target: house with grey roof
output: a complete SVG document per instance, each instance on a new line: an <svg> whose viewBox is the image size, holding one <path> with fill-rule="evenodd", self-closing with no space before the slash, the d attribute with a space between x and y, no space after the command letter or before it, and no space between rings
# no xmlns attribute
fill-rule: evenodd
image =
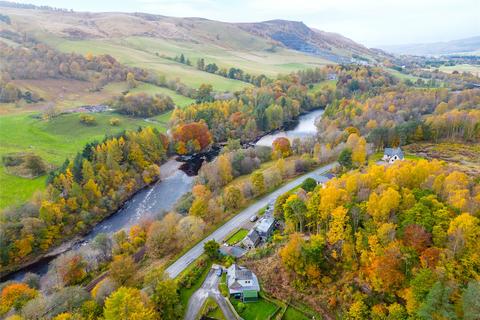
<svg viewBox="0 0 480 320"><path fill-rule="evenodd" d="M258 223L255 228L259 235L262 239L265 239L269 237L273 231L275 227L275 219L270 215L268 216L264 216Z"/></svg>
<svg viewBox="0 0 480 320"><path fill-rule="evenodd" d="M382 159L386 162L392 164L396 161L405 159L404 158L404 155L400 147L396 147L398 148L385 148L384 153L384 155Z"/></svg>
<svg viewBox="0 0 480 320"><path fill-rule="evenodd" d="M261 239L259 234L256 229L251 229L247 235L245 237L242 242L242 243L245 247L245 248L249 249L249 250L254 248L260 243Z"/></svg>
<svg viewBox="0 0 480 320"><path fill-rule="evenodd" d="M257 276L253 272L248 269L244 267L239 266L236 264L232 264L227 270L226 279L229 292L230 296L235 298L240 299L244 302L254 301L258 300L258 295L260 288Z"/></svg>

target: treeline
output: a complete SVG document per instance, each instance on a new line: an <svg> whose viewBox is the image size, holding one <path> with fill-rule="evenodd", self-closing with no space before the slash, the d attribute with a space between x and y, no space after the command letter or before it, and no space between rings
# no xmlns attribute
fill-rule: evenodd
<svg viewBox="0 0 480 320"><path fill-rule="evenodd" d="M82 153L77 155L73 161L66 161L62 168L50 175L47 189L43 194L35 196L30 202L18 208L5 209L2 213L2 233L0 251L1 271L11 270L30 258L47 251L52 247L74 235L88 231L91 227L115 211L136 192L145 186L159 179L160 173L159 164L167 158L168 138L154 129L146 128L135 132L128 131L116 137L108 138L101 143L93 143L86 146Z"/></svg>
<svg viewBox="0 0 480 320"><path fill-rule="evenodd" d="M37 93L29 91L22 92L15 84L10 81L3 79L8 78L5 74L0 75L0 102L6 103L10 103L15 102L23 98L27 102L29 103L41 101L42 99Z"/></svg>
<svg viewBox="0 0 480 320"><path fill-rule="evenodd" d="M325 308L338 317L352 319L474 319L478 316L480 288L479 278L480 262L478 258L480 230L480 185L465 174L451 170L437 161L421 160L417 162L404 161L388 167L374 165L363 171L351 171L308 193L300 191L289 193L277 198L274 215L286 223L286 232L291 233L288 241L279 251L281 268L294 275L291 284L299 297L318 310ZM270 281L264 281L267 290L284 297L287 293L280 288L278 281L285 281L282 272L270 272L279 265L271 262L261 268Z"/></svg>
<svg viewBox="0 0 480 320"><path fill-rule="evenodd" d="M478 141L478 120L474 109L478 108L480 97L480 90L476 89L452 92L447 89L411 89L398 87L395 91L390 91L365 100L347 99L336 100L327 106L325 114L319 124L319 131L323 139L328 142L336 143L344 138L346 129L353 127L366 137L379 149L388 146L395 146L408 144L416 141L444 139L462 139L473 142Z"/></svg>
<svg viewBox="0 0 480 320"><path fill-rule="evenodd" d="M117 62L114 58L109 55L94 56L89 53L85 56L73 53L68 54L57 51L43 44L39 44L20 46L13 48L3 43L0 43L0 57L4 62L2 65L2 70L10 79L45 79L49 78L64 79L72 79L92 82L92 90L98 90L108 83L116 81L125 81L127 78L127 74L132 73L137 80L147 79L148 75L147 71L137 68L129 68Z"/></svg>
<svg viewBox="0 0 480 320"><path fill-rule="evenodd" d="M263 74L257 76L250 74L239 68L231 67L230 68L218 67L216 63L206 63L204 58L199 58L196 62L196 68L199 70L218 75L226 78L243 81L244 82L250 83L256 86L261 86L264 81L272 81ZM173 60L186 65L192 66L191 60L182 53L178 56L174 56Z"/></svg>
<svg viewBox="0 0 480 320"><path fill-rule="evenodd" d="M114 98L111 104L114 109L119 113L137 117L150 117L161 114L167 111L174 109L175 105L170 97L165 95L159 94L153 96L145 93L139 93L135 94L128 94L119 96Z"/></svg>

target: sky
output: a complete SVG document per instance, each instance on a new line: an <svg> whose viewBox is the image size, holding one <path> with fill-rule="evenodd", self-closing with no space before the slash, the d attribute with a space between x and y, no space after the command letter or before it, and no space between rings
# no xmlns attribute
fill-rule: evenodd
<svg viewBox="0 0 480 320"><path fill-rule="evenodd" d="M103 11L144 12L179 17L200 17L229 22L251 22L275 19L284 19L302 21L310 27L326 31L339 33L369 47L380 47L389 45L434 42L480 36L480 0L68 0L15 0L21 2L71 9L78 11L88 11L99 12Z"/></svg>

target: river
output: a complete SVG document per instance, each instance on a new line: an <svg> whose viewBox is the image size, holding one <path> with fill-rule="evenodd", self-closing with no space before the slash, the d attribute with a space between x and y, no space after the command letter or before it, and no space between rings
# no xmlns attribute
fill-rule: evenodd
<svg viewBox="0 0 480 320"><path fill-rule="evenodd" d="M170 211L178 199L184 194L190 191L193 185L194 178L191 172L187 169L188 174L181 170L180 167L185 167L184 163L171 159L161 166L161 177L160 181L136 194L118 211L95 226L74 249L86 244L100 233L104 233L111 234L120 230L129 228L145 219L161 217L166 212ZM316 110L299 117L297 125L292 130L280 131L266 135L259 140L255 145L270 146L277 137L285 137L292 139L298 137L314 136L316 132L315 119L323 114L323 110ZM53 258L44 259L23 269L9 275L1 280L12 280L21 281L26 272L32 272L42 275L47 272L49 263ZM206 157L208 161L214 160Z"/></svg>

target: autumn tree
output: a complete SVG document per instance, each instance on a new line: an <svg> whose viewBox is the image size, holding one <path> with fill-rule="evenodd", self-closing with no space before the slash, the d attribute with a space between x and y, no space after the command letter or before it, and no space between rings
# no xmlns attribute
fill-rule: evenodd
<svg viewBox="0 0 480 320"><path fill-rule="evenodd" d="M273 158L278 158L282 157L284 158L290 156L292 153L291 144L289 139L284 137L279 137L274 140L272 144L272 152Z"/></svg>
<svg viewBox="0 0 480 320"><path fill-rule="evenodd" d="M132 257L128 255L115 256L113 261L110 265L110 275L115 282L119 285L127 285L131 280L136 270L136 265Z"/></svg>
<svg viewBox="0 0 480 320"><path fill-rule="evenodd" d="M151 303L145 295L140 290L132 288L122 287L117 290L109 297L105 300L104 315L105 320L129 319L136 320L153 320L158 319L158 315L155 311Z"/></svg>
<svg viewBox="0 0 480 320"><path fill-rule="evenodd" d="M266 190L265 184L264 177L263 173L259 171L255 171L251 176L251 182L253 186L255 195L258 195L256 196L263 194Z"/></svg>

